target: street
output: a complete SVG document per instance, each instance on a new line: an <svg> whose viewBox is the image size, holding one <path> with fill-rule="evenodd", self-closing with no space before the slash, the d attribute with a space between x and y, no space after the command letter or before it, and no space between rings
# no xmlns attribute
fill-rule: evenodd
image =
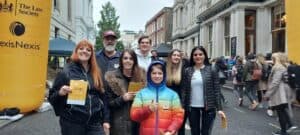
<svg viewBox="0 0 300 135"><path fill-rule="evenodd" d="M267 116L265 109L259 109L256 111L252 111L248 109L249 100L245 97L245 102L243 107L238 107L235 102L236 100L231 90L222 90L228 101L228 103L224 106L224 110L227 116L228 120L228 129L222 129L220 123L219 117L218 116L215 122L213 131L212 135L271 135L273 131L279 130L279 124L276 120L276 117L271 117ZM36 113L26 116L22 119L18 121L12 123L0 129L0 135L56 135L60 134L60 129L58 119L55 115L53 110L41 113ZM300 124L300 108L294 108L294 117L296 125L299 126ZM291 133L291 135L300 135L300 129L298 128ZM186 131L187 135L190 135L189 127L186 125Z"/></svg>

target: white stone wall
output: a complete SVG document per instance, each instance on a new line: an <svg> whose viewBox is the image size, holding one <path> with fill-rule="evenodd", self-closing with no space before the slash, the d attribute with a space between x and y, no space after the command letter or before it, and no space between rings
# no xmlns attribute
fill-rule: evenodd
<svg viewBox="0 0 300 135"><path fill-rule="evenodd" d="M92 43L95 44L96 35L96 31L94 26L93 15L93 0L78 0L74 1L75 5L76 5L75 14L76 37L75 41L77 42L83 39L87 39L88 40Z"/></svg>
<svg viewBox="0 0 300 135"><path fill-rule="evenodd" d="M268 52L272 52L272 41L271 24L271 9L269 8L259 8L257 11L257 25L256 30L257 28L256 35L257 35L256 42L256 54L261 53L265 55Z"/></svg>
<svg viewBox="0 0 300 135"><path fill-rule="evenodd" d="M71 16L71 20L68 19L68 2L67 0L61 1L62 0L57 0L57 7L56 9L53 5L52 8L52 12L50 30L50 39L53 39L55 36L55 27L59 28L59 37L61 37L67 39L68 39L69 36L71 36L71 40L75 40L75 30L74 32L75 26L73 17L75 16ZM72 12L71 15L74 15ZM54 3L54 1L51 2ZM71 6L73 6L72 4Z"/></svg>
<svg viewBox="0 0 300 135"><path fill-rule="evenodd" d="M186 0L182 1L174 0L175 4L173 10L173 31L172 36L174 36L179 34L184 35L184 39L175 39L172 44L173 44L173 48L176 48L181 50L185 52L189 55L189 54L193 47L198 45L198 31L190 35L186 35L186 32L196 28L198 26L197 21L197 19L196 19L200 12L199 9L201 0Z"/></svg>
<svg viewBox="0 0 300 135"><path fill-rule="evenodd" d="M68 39L70 36L70 40L74 41L76 43L81 40L84 39L88 39L91 43L95 44L95 35L96 33L92 16L93 16L93 0L57 0L57 7L56 9L53 5L51 20L50 33L50 39L53 39L55 36L55 27L59 28L59 33L58 37L65 38L63 39ZM70 15L71 15L69 20L68 16L68 11L71 11ZM70 9L68 9L68 2L70 2Z"/></svg>

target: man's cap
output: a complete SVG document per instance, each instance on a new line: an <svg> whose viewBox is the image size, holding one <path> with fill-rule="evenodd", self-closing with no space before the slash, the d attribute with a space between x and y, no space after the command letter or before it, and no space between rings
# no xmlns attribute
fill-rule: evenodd
<svg viewBox="0 0 300 135"><path fill-rule="evenodd" d="M103 37L106 37L111 36L115 38L117 38L117 37L114 31L110 30L106 30L108 31L103 32Z"/></svg>

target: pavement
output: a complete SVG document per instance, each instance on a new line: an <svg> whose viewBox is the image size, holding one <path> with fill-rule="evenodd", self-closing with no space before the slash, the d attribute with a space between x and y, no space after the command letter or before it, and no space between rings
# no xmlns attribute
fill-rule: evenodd
<svg viewBox="0 0 300 135"><path fill-rule="evenodd" d="M46 111L51 109L51 107L49 103L45 102L39 109L32 112L33 113L25 114L24 117L20 118L21 119L28 116L29 115L36 113L38 113ZM14 120L1 120L0 118L0 129L14 122L19 120L20 119ZM227 81L225 85L224 84L223 88L229 90L233 90L233 86L232 81ZM298 104L294 104L296 110L300 110L300 105Z"/></svg>

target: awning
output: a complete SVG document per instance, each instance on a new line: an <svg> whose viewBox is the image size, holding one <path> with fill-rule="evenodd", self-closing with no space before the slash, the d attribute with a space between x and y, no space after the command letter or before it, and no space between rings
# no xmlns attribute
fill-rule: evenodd
<svg viewBox="0 0 300 135"><path fill-rule="evenodd" d="M72 54L73 50L75 47L75 43L73 41L64 39L62 38L56 38L49 41L49 55L54 56L70 56Z"/></svg>

